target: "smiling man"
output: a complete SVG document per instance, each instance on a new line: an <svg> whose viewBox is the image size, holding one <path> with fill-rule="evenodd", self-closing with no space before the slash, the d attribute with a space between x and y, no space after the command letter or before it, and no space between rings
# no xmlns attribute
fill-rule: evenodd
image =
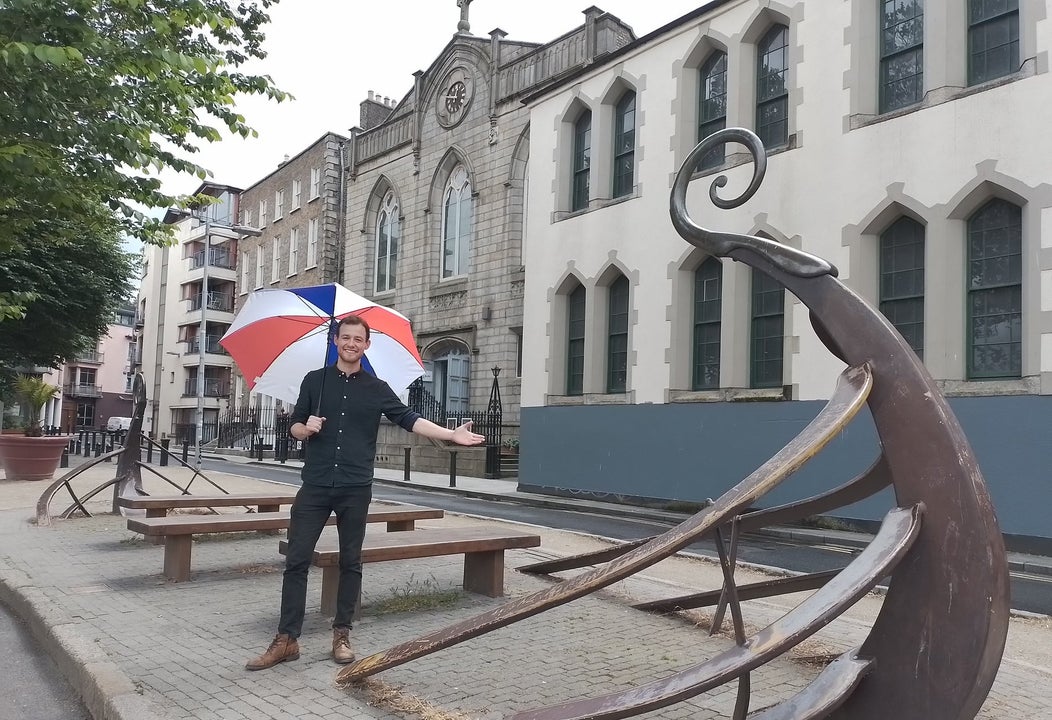
<svg viewBox="0 0 1052 720"><path fill-rule="evenodd" d="M370 328L362 318L352 315L340 321L334 341L338 355L336 364L309 372L303 379L291 422L290 435L306 443L306 459L302 472L302 486L292 506L282 591L278 633L266 651L246 664L247 670L261 670L299 657L298 639L304 619L308 570L316 544L331 513L336 513L340 555L340 570L333 633L332 656L337 663L349 663L355 658L348 635L362 580L361 554L371 493L376 442L381 414L405 429L426 437L468 446L484 443L484 436L472 432L470 421L452 430L430 422L406 407L385 382L362 370L362 359L370 344Z"/></svg>

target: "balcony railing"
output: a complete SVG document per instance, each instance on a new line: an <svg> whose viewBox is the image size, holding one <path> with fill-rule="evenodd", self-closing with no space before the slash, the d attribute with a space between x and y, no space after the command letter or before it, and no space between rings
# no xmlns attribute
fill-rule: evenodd
<svg viewBox="0 0 1052 720"><path fill-rule="evenodd" d="M68 384L63 387L63 393L68 396L73 397L90 397L97 398L102 397L102 390L101 386L86 384Z"/></svg>
<svg viewBox="0 0 1052 720"><path fill-rule="evenodd" d="M222 336L218 335L207 335L205 343L205 352L211 354L227 354L226 350L219 342ZM186 354L199 354L200 346L200 338L194 338L186 342L187 348Z"/></svg>
<svg viewBox="0 0 1052 720"><path fill-rule="evenodd" d="M229 381L223 379L205 378L204 385L204 397L227 397L229 394ZM186 380L183 397L196 397L198 394L198 384L196 378L190 378Z"/></svg>
<svg viewBox="0 0 1052 720"><path fill-rule="evenodd" d="M79 353L74 357L74 361L78 363L95 364L100 364L103 362L104 354L97 351L88 351Z"/></svg>
<svg viewBox="0 0 1052 720"><path fill-rule="evenodd" d="M214 267L228 269L234 269L236 266L236 260L232 253L228 250L224 248L212 248L209 257L209 266ZM191 262L191 270L198 269L204 266L204 249L195 252L190 256Z"/></svg>
<svg viewBox="0 0 1052 720"><path fill-rule="evenodd" d="M225 293L210 291L208 293L208 309L217 311L228 312L232 312L234 307L234 298L233 293ZM201 294L199 293L190 298L190 311L196 311L201 309Z"/></svg>

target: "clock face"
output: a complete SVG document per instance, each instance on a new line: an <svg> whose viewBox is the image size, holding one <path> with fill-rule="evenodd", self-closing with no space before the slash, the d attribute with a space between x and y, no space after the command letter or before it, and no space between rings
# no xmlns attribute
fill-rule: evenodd
<svg viewBox="0 0 1052 720"><path fill-rule="evenodd" d="M474 85L472 76L465 67L457 67L448 73L440 86L435 103L435 110L438 121L443 127L450 128L459 123L464 117L470 104L473 95Z"/></svg>
<svg viewBox="0 0 1052 720"><path fill-rule="evenodd" d="M451 114L458 113L463 107L466 99L467 91L464 82L458 80L449 86L445 99L446 110Z"/></svg>

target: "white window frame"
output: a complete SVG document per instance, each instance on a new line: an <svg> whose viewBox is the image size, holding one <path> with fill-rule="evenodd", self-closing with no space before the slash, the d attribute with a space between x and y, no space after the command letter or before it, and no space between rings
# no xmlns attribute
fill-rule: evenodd
<svg viewBox="0 0 1052 720"><path fill-rule="evenodd" d="M472 187L464 165L458 165L451 172L442 197L442 230L440 238L440 278L444 280L465 276L469 273L468 265L471 235L474 222L474 202ZM449 218L447 207L450 202L456 202L458 209L454 216L456 225L454 238L448 237L451 230L447 225ZM447 267L445 246L449 239L453 239L453 254L451 267ZM462 228L462 206L463 202L472 203L469 207L468 228Z"/></svg>
<svg viewBox="0 0 1052 720"><path fill-rule="evenodd" d="M255 288L260 290L263 286L264 258L264 251L261 243L256 249L256 267Z"/></svg>
<svg viewBox="0 0 1052 720"><path fill-rule="evenodd" d="M241 271L240 294L244 295L249 292L249 255L248 251L243 251L240 258L241 266Z"/></svg>
<svg viewBox="0 0 1052 720"><path fill-rule="evenodd" d="M302 184L300 179L292 179L292 195L290 213L300 208L301 206L301 196Z"/></svg>
<svg viewBox="0 0 1052 720"><path fill-rule="evenodd" d="M279 239L276 237L272 239L271 247L272 251L271 256L271 284L278 282L280 273Z"/></svg>
<svg viewBox="0 0 1052 720"><path fill-rule="evenodd" d="M298 273L298 259L299 237L299 228L295 227L290 230L289 263L288 276L292 276Z"/></svg>
<svg viewBox="0 0 1052 720"><path fill-rule="evenodd" d="M274 220L277 221L283 217L284 207L284 198L285 192L283 188L275 191L274 216Z"/></svg>
<svg viewBox="0 0 1052 720"><path fill-rule="evenodd" d="M321 169L318 167L312 167L310 173L309 202L320 197L321 181Z"/></svg>
<svg viewBox="0 0 1052 720"><path fill-rule="evenodd" d="M261 199L259 202L259 227L265 227L267 224L267 212L268 204L266 199Z"/></svg>
<svg viewBox="0 0 1052 720"><path fill-rule="evenodd" d="M400 239L400 223L399 214L400 210L393 192L388 191L377 213L375 247L374 291L378 293L393 291L396 287L396 283L391 281L392 271L397 271L397 264L398 246ZM386 227L387 233L387 250L386 255L380 256L380 233ZM383 269L386 282L382 288L380 283L381 269Z"/></svg>
<svg viewBox="0 0 1052 720"><path fill-rule="evenodd" d="M243 224L251 227L253 224L252 219L253 221L253 214L251 209L246 209L243 214L244 216L244 220Z"/></svg>
<svg viewBox="0 0 1052 720"><path fill-rule="evenodd" d="M312 218L308 223L308 233L306 262L305 269L313 268L317 266L318 247L319 236L318 219Z"/></svg>

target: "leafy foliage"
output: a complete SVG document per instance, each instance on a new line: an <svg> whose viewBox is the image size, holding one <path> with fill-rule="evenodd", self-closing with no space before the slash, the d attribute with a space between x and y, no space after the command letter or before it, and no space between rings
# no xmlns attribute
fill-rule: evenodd
<svg viewBox="0 0 1052 720"><path fill-rule="evenodd" d="M28 422L24 432L27 437L38 437L42 435L41 421L41 411L45 403L52 398L59 392L59 388L48 383L39 377L28 375L20 375L15 383L15 392L20 402L25 408L28 418Z"/></svg>
<svg viewBox="0 0 1052 720"><path fill-rule="evenodd" d="M157 176L164 169L206 177L206 170L191 160L200 143L220 140L219 126L241 137L254 133L233 107L237 94L259 94L279 101L287 97L266 77L241 73L238 69L249 58L262 58L263 25L268 21L266 10L278 0L0 0L0 264L39 231L45 218L48 241L59 247L122 234L149 243L165 243L171 235L167 227L141 210L187 206L191 199L166 195ZM0 326L21 315L34 301L24 288L0 289ZM55 292L57 285L42 289L45 294Z"/></svg>

